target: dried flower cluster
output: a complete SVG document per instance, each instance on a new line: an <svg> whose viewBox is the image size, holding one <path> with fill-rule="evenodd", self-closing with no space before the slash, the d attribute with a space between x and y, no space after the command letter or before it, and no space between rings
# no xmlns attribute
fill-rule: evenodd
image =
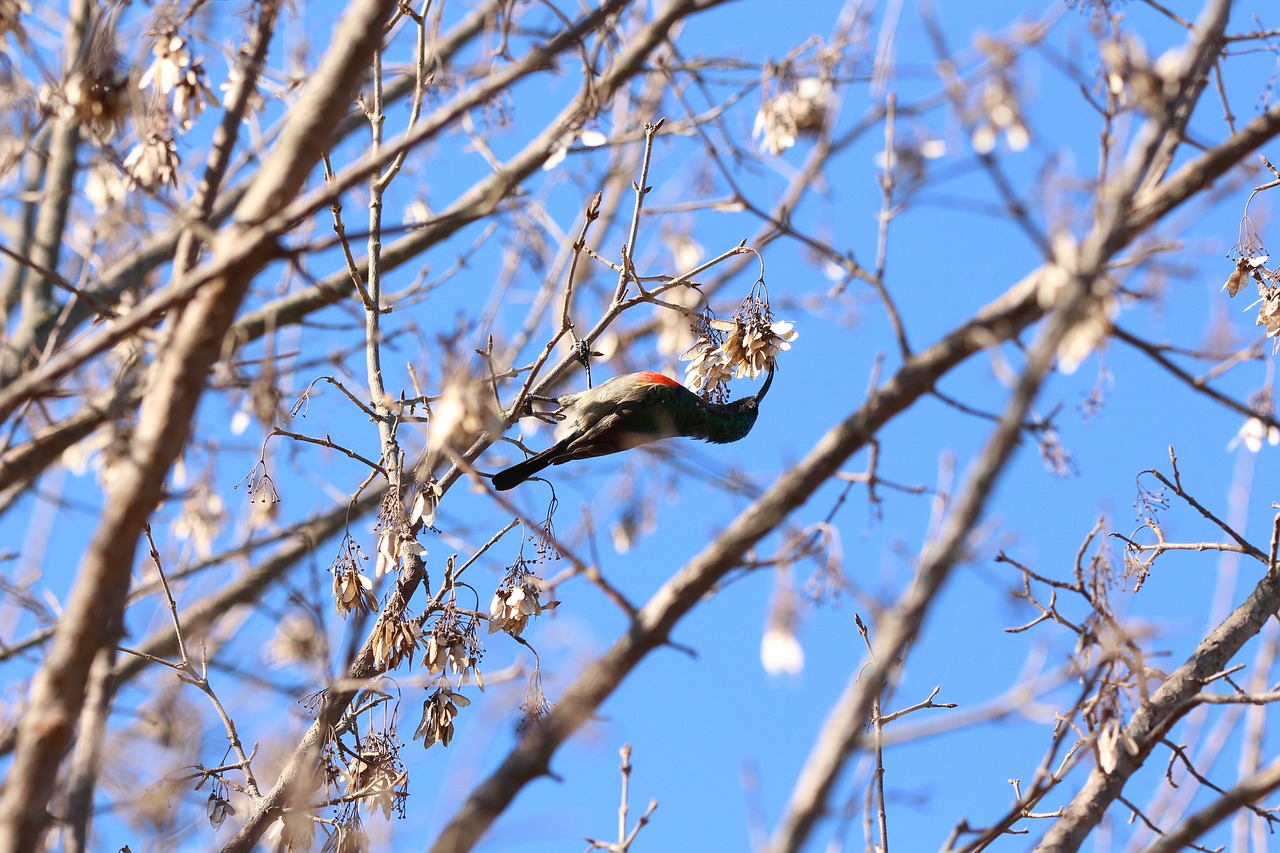
<svg viewBox="0 0 1280 853"><path fill-rule="evenodd" d="M216 781L208 797L206 807L206 815L211 827L216 831L222 826L227 816L234 816L237 812L227 798L227 793L223 784Z"/></svg>
<svg viewBox="0 0 1280 853"><path fill-rule="evenodd" d="M173 113L183 130L188 130L205 107L219 105L216 97L208 85L200 60L191 58L186 39L174 32L170 31L160 34L153 45L153 62L139 80L139 89L154 87L163 97L173 93Z"/></svg>
<svg viewBox="0 0 1280 853"><path fill-rule="evenodd" d="M271 849L290 851L310 850L316 831L317 823L307 811L299 809L291 809L284 812L282 816L270 826L264 837ZM326 844L326 853L330 845Z"/></svg>
<svg viewBox="0 0 1280 853"><path fill-rule="evenodd" d="M114 166L104 161L98 161L93 164L88 171L84 189L85 195L92 205L96 213L100 214L119 209L127 195L126 183Z"/></svg>
<svg viewBox="0 0 1280 853"><path fill-rule="evenodd" d="M458 713L458 708L470 706L470 701L467 697L448 688L440 688L433 692L424 702L422 719L413 736L414 740L422 739L424 748L428 748L438 742L447 747L454 734L454 720Z"/></svg>
<svg viewBox="0 0 1280 853"><path fill-rule="evenodd" d="M403 817L407 792L408 774L398 756L398 737L374 733L365 738L358 753L352 756L342 771L347 796L359 799L368 812L380 811L385 819L390 819L393 812Z"/></svg>
<svg viewBox="0 0 1280 853"><path fill-rule="evenodd" d="M558 506L558 501L554 497L548 504L546 516L538 526L534 528L529 537L529 541L534 545L536 552L536 562L543 562L549 559L557 560L561 557L554 525L554 516ZM522 555L508 571L512 571L526 563Z"/></svg>
<svg viewBox="0 0 1280 853"><path fill-rule="evenodd" d="M457 676L459 686L465 686L474 678L477 686L484 691L483 676L478 666L483 652L472 617L462 615L453 605L447 605L437 618L427 639L423 663L431 675L439 677L445 686L450 686L450 675Z"/></svg>
<svg viewBox="0 0 1280 853"><path fill-rule="evenodd" d="M1257 414L1247 418L1235 436L1227 445L1228 452L1243 444L1250 452L1257 453L1262 449L1264 443L1273 446L1280 444L1280 428L1274 425L1275 403L1270 387L1250 398L1250 408Z"/></svg>
<svg viewBox="0 0 1280 853"><path fill-rule="evenodd" d="M408 519L408 523L411 530L416 530L419 525L429 529L434 527L435 515L442 493L442 489L439 483L434 477L430 477L427 482L422 484L413 502Z"/></svg>
<svg viewBox="0 0 1280 853"><path fill-rule="evenodd" d="M1280 287L1259 280L1258 285L1259 300L1253 304L1260 306L1258 315L1254 325L1266 327L1266 338L1277 338L1280 334ZM1280 351L1280 339L1273 344L1275 351Z"/></svg>
<svg viewBox="0 0 1280 853"><path fill-rule="evenodd" d="M1135 107L1150 115L1157 115L1163 112L1170 100L1177 97L1179 86L1176 80L1167 78L1159 61L1153 66L1141 41L1129 32L1114 38L1103 40L1099 46L1103 66L1102 73L1108 93L1117 100L1121 108Z"/></svg>
<svg viewBox="0 0 1280 853"><path fill-rule="evenodd" d="M1132 755L1138 754L1137 744L1125 734L1124 705L1139 706L1146 698L1146 683L1150 676L1135 634L1118 620L1107 601L1105 590L1110 581L1109 560L1094 558L1093 563L1103 562L1107 569L1105 579L1094 573L1086 579L1087 595L1095 610L1086 619L1077 642L1077 658L1072 664L1081 673L1094 673L1098 685L1094 694L1081 703L1081 717L1094 738L1095 755L1100 767L1109 774L1117 767L1122 750Z"/></svg>
<svg viewBox="0 0 1280 853"><path fill-rule="evenodd" d="M450 450L461 453L480 433L500 431L501 421L494 397L484 381L463 374L447 384L441 398L432 404L428 434L428 448L434 453Z"/></svg>
<svg viewBox="0 0 1280 853"><path fill-rule="evenodd" d="M917 133L905 140L896 139L891 152L879 151L874 158L875 165L887 172L892 171L895 177L895 182L910 186L923 183L927 176L929 162L946 156L948 149L946 141L924 133Z"/></svg>
<svg viewBox="0 0 1280 853"><path fill-rule="evenodd" d="M1125 733L1125 710L1144 706L1150 701L1149 685L1154 676L1164 677L1146 664L1141 633L1119 619L1109 601L1110 590L1115 586L1115 569L1110 545L1104 539L1086 565L1078 558L1073 583L1054 584L1048 601L1039 600L1032 590L1032 573L1024 567L1024 589L1014 595L1029 602L1041 615L1030 624L1051 621L1070 626L1076 634L1076 646L1070 669L1086 687L1087 695L1078 702L1079 720L1062 715L1056 724L1074 729L1081 741L1092 746L1099 769L1108 774L1116 770L1124 754L1137 755L1140 751L1136 742ZM1151 512L1168 506L1162 494L1143 490L1140 482L1139 511L1149 526L1154 522ZM1084 618L1066 619L1061 616L1059 595L1069 592L1080 599L1089 609ZM1124 536L1129 543L1125 556L1126 576L1133 569L1135 542ZM1139 575L1146 573L1138 566Z"/></svg>
<svg viewBox="0 0 1280 853"><path fill-rule="evenodd" d="M428 555L427 549L418 542L413 531L428 508L434 516L434 504L429 502L430 490L425 488L415 499L411 513L407 514L397 491L389 488L384 495L375 529L379 534L374 576L380 578L388 574L410 571L421 567L422 560Z"/></svg>
<svg viewBox="0 0 1280 853"><path fill-rule="evenodd" d="M76 476L82 476L90 470L94 471L99 485L105 487L117 480L123 462L127 459L129 446L133 433L132 426L110 421L105 427L97 431L87 441L71 446L62 453L61 463Z"/></svg>
<svg viewBox="0 0 1280 853"><path fill-rule="evenodd" d="M346 821L338 823L328 835L320 853L368 853L371 849L368 836L363 829L357 813Z"/></svg>
<svg viewBox="0 0 1280 853"><path fill-rule="evenodd" d="M797 635L799 623L799 603L792 587L787 573L783 571L779 575L777 588L770 609L765 631L762 638L760 652L762 666L769 675L798 675L804 668L804 652Z"/></svg>
<svg viewBox="0 0 1280 853"><path fill-rule="evenodd" d="M1247 278L1252 278L1257 285L1258 299L1244 310L1259 309L1254 325L1266 327L1266 338L1273 340L1273 353L1280 352L1280 269L1272 270L1267 267L1269 256L1253 225L1251 218L1246 214L1241 221L1239 239L1229 256L1235 261L1235 266L1223 287L1232 298L1243 289Z"/></svg>
<svg viewBox="0 0 1280 853"><path fill-rule="evenodd" d="M703 316L693 328L700 340L680 357L690 362L686 369L686 383L704 398L720 402L727 398L726 384L731 378L756 377L774 367L778 353L790 349L791 342L799 338L792 322L773 320L766 292L762 297L762 281L739 306L730 322Z"/></svg>
<svg viewBox="0 0 1280 853"><path fill-rule="evenodd" d="M726 330L728 334L722 346L728 364L735 369L735 378L756 378L774 364L779 352L790 349L790 342L799 337L790 321L770 322L767 317L751 316L744 320L738 318ZM713 321L713 325L721 321Z"/></svg>
<svg viewBox="0 0 1280 853"><path fill-rule="evenodd" d="M1120 303L1114 291L1116 286L1109 280L1101 278L1084 297L1077 320L1060 341L1056 355L1059 369L1066 374L1072 374L1092 354L1104 346L1112 329L1113 323L1120 313ZM1078 272L1079 266L1079 246L1071 235L1059 230L1052 237L1054 264L1040 279L1037 289L1037 301L1047 310L1053 310L1059 305Z"/></svg>
<svg viewBox="0 0 1280 853"><path fill-rule="evenodd" d="M180 160L173 135L169 128L157 125L145 135L126 157L123 164L128 180L128 186L130 190L140 187L152 194L165 185L176 186Z"/></svg>
<svg viewBox="0 0 1280 853"><path fill-rule="evenodd" d="M338 613L344 618L353 610L363 613L371 613L376 610L377 601L372 591L372 582L361 570L361 563L367 560L353 539L347 535L340 546L339 553L330 567L333 578L333 594Z"/></svg>
<svg viewBox="0 0 1280 853"><path fill-rule="evenodd" d="M973 124L971 140L974 150L983 155L993 151L1002 133L1010 150L1019 151L1026 149L1030 141L1030 133L1024 119L1020 104L1011 81L1002 74L993 79L982 88L977 103L970 111Z"/></svg>
<svg viewBox="0 0 1280 853"><path fill-rule="evenodd" d="M685 384L705 398L719 403L727 400L727 384L734 374L723 352L724 333L715 326L712 318L704 314L691 327L696 339L695 343L679 356L680 360L688 361Z"/></svg>
<svg viewBox="0 0 1280 853"><path fill-rule="evenodd" d="M406 660L412 665L414 655L417 647L422 640L421 628L417 619L402 613L393 616L388 608L375 626L372 639L375 666L382 670L393 670Z"/></svg>
<svg viewBox="0 0 1280 853"><path fill-rule="evenodd" d="M1259 417L1254 416L1246 419L1236 435L1227 445L1227 451L1233 450L1242 444L1251 452L1258 453L1265 443L1271 446L1280 445L1280 428L1265 422Z"/></svg>
<svg viewBox="0 0 1280 853"><path fill-rule="evenodd" d="M518 562L509 572L494 594L489 609L489 633L504 631L516 637L521 636L530 618L539 616L542 612L553 610L560 602L554 601L544 604L539 600L542 589L541 580L524 566L523 562Z"/></svg>
<svg viewBox="0 0 1280 853"><path fill-rule="evenodd" d="M552 705L546 698L543 688L539 661L530 677L526 689L525 699L521 706L522 718L517 728L522 731L534 725L542 719L550 712Z"/></svg>
<svg viewBox="0 0 1280 853"><path fill-rule="evenodd" d="M186 48L186 39L173 32L168 32L157 37L152 49L154 60L141 77L138 84L140 89L145 89L154 85L163 94L167 95L178 83L184 70L191 65L191 58Z"/></svg>
<svg viewBox="0 0 1280 853"><path fill-rule="evenodd" d="M1028 148L1031 136L1021 105L1017 84L1019 45L1035 44L1045 36L1045 29L1035 24L1018 28L1018 35L1012 40L980 33L975 37L975 45L986 57L991 73L974 97L968 97L964 111L971 135L970 142L976 152L983 155L992 153L1002 134L1009 149L1016 152Z"/></svg>
<svg viewBox="0 0 1280 853"><path fill-rule="evenodd" d="M760 149L776 156L794 145L801 135L817 135L824 125L833 99L833 88L829 76L814 76L794 77L787 65L782 67L766 66L762 90L765 94L753 128L753 136L761 139Z"/></svg>
<svg viewBox="0 0 1280 853"><path fill-rule="evenodd" d="M241 61L237 61L232 64L225 79L219 86L219 90L226 93L230 98L237 87L245 84L246 80ZM261 112L265 104L262 92L258 85L254 85L246 103L246 113L245 120L248 120L248 114ZM239 53L241 59L249 54L248 46L241 46Z"/></svg>
<svg viewBox="0 0 1280 853"><path fill-rule="evenodd" d="M174 90L173 112L183 130L188 130L206 107L219 105L216 97L208 85L204 70L198 58L184 71Z"/></svg>
<svg viewBox="0 0 1280 853"><path fill-rule="evenodd" d="M420 561L429 552L403 527L399 528L387 527L379 534L377 558L375 562L375 577L397 572L403 568L408 568L402 564L406 558L413 557Z"/></svg>
<svg viewBox="0 0 1280 853"><path fill-rule="evenodd" d="M542 166L542 171L548 171L554 168L566 159L567 155L574 143L580 140L583 147L588 148L600 147L608 143L608 137L603 133L597 130L581 130L568 133L561 137L554 146Z"/></svg>
<svg viewBox="0 0 1280 853"><path fill-rule="evenodd" d="M208 559L213 554L213 545L229 517L221 497L210 482L202 481L189 491L189 495L182 503L180 513L174 522L172 529L176 538L182 541L191 540L195 545L197 554L203 559Z"/></svg>

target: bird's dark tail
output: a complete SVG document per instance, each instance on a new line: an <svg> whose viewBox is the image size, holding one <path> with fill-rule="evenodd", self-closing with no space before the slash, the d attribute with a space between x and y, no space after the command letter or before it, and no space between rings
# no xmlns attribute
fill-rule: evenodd
<svg viewBox="0 0 1280 853"><path fill-rule="evenodd" d="M556 456L563 451L570 439L566 438L547 449L521 462L507 468L499 472L492 477L492 483L496 491L502 491L511 489L538 473L553 463Z"/></svg>

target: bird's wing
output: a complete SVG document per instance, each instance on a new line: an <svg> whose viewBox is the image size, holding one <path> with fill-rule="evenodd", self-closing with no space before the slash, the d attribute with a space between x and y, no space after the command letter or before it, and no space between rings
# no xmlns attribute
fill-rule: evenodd
<svg viewBox="0 0 1280 853"><path fill-rule="evenodd" d="M672 411L681 402L671 385L656 383L642 383L629 390L613 409L573 439L555 459L553 464L611 454L633 448L649 442L678 435L679 430Z"/></svg>

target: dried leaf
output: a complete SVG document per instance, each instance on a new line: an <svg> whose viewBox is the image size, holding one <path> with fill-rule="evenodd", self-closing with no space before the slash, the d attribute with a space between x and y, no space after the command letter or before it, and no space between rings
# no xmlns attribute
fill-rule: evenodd
<svg viewBox="0 0 1280 853"><path fill-rule="evenodd" d="M1241 257L1236 263L1235 268L1222 288L1227 291L1230 297L1235 297L1244 285L1249 270L1248 259Z"/></svg>

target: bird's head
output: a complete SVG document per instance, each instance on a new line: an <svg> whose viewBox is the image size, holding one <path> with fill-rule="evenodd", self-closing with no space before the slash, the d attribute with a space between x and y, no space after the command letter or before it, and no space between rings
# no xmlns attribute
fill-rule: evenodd
<svg viewBox="0 0 1280 853"><path fill-rule="evenodd" d="M765 381L755 394L727 404L730 407L736 407L741 411L746 411L757 412L761 401L763 400L769 389L774 378L775 368L771 363L768 368L768 373Z"/></svg>
<svg viewBox="0 0 1280 853"><path fill-rule="evenodd" d="M760 403L768 391L774 376L774 367L770 365L766 381L755 394L723 405L720 409L721 416L714 419L708 428L708 440L714 443L725 443L737 441L745 437L751 430L758 416Z"/></svg>

